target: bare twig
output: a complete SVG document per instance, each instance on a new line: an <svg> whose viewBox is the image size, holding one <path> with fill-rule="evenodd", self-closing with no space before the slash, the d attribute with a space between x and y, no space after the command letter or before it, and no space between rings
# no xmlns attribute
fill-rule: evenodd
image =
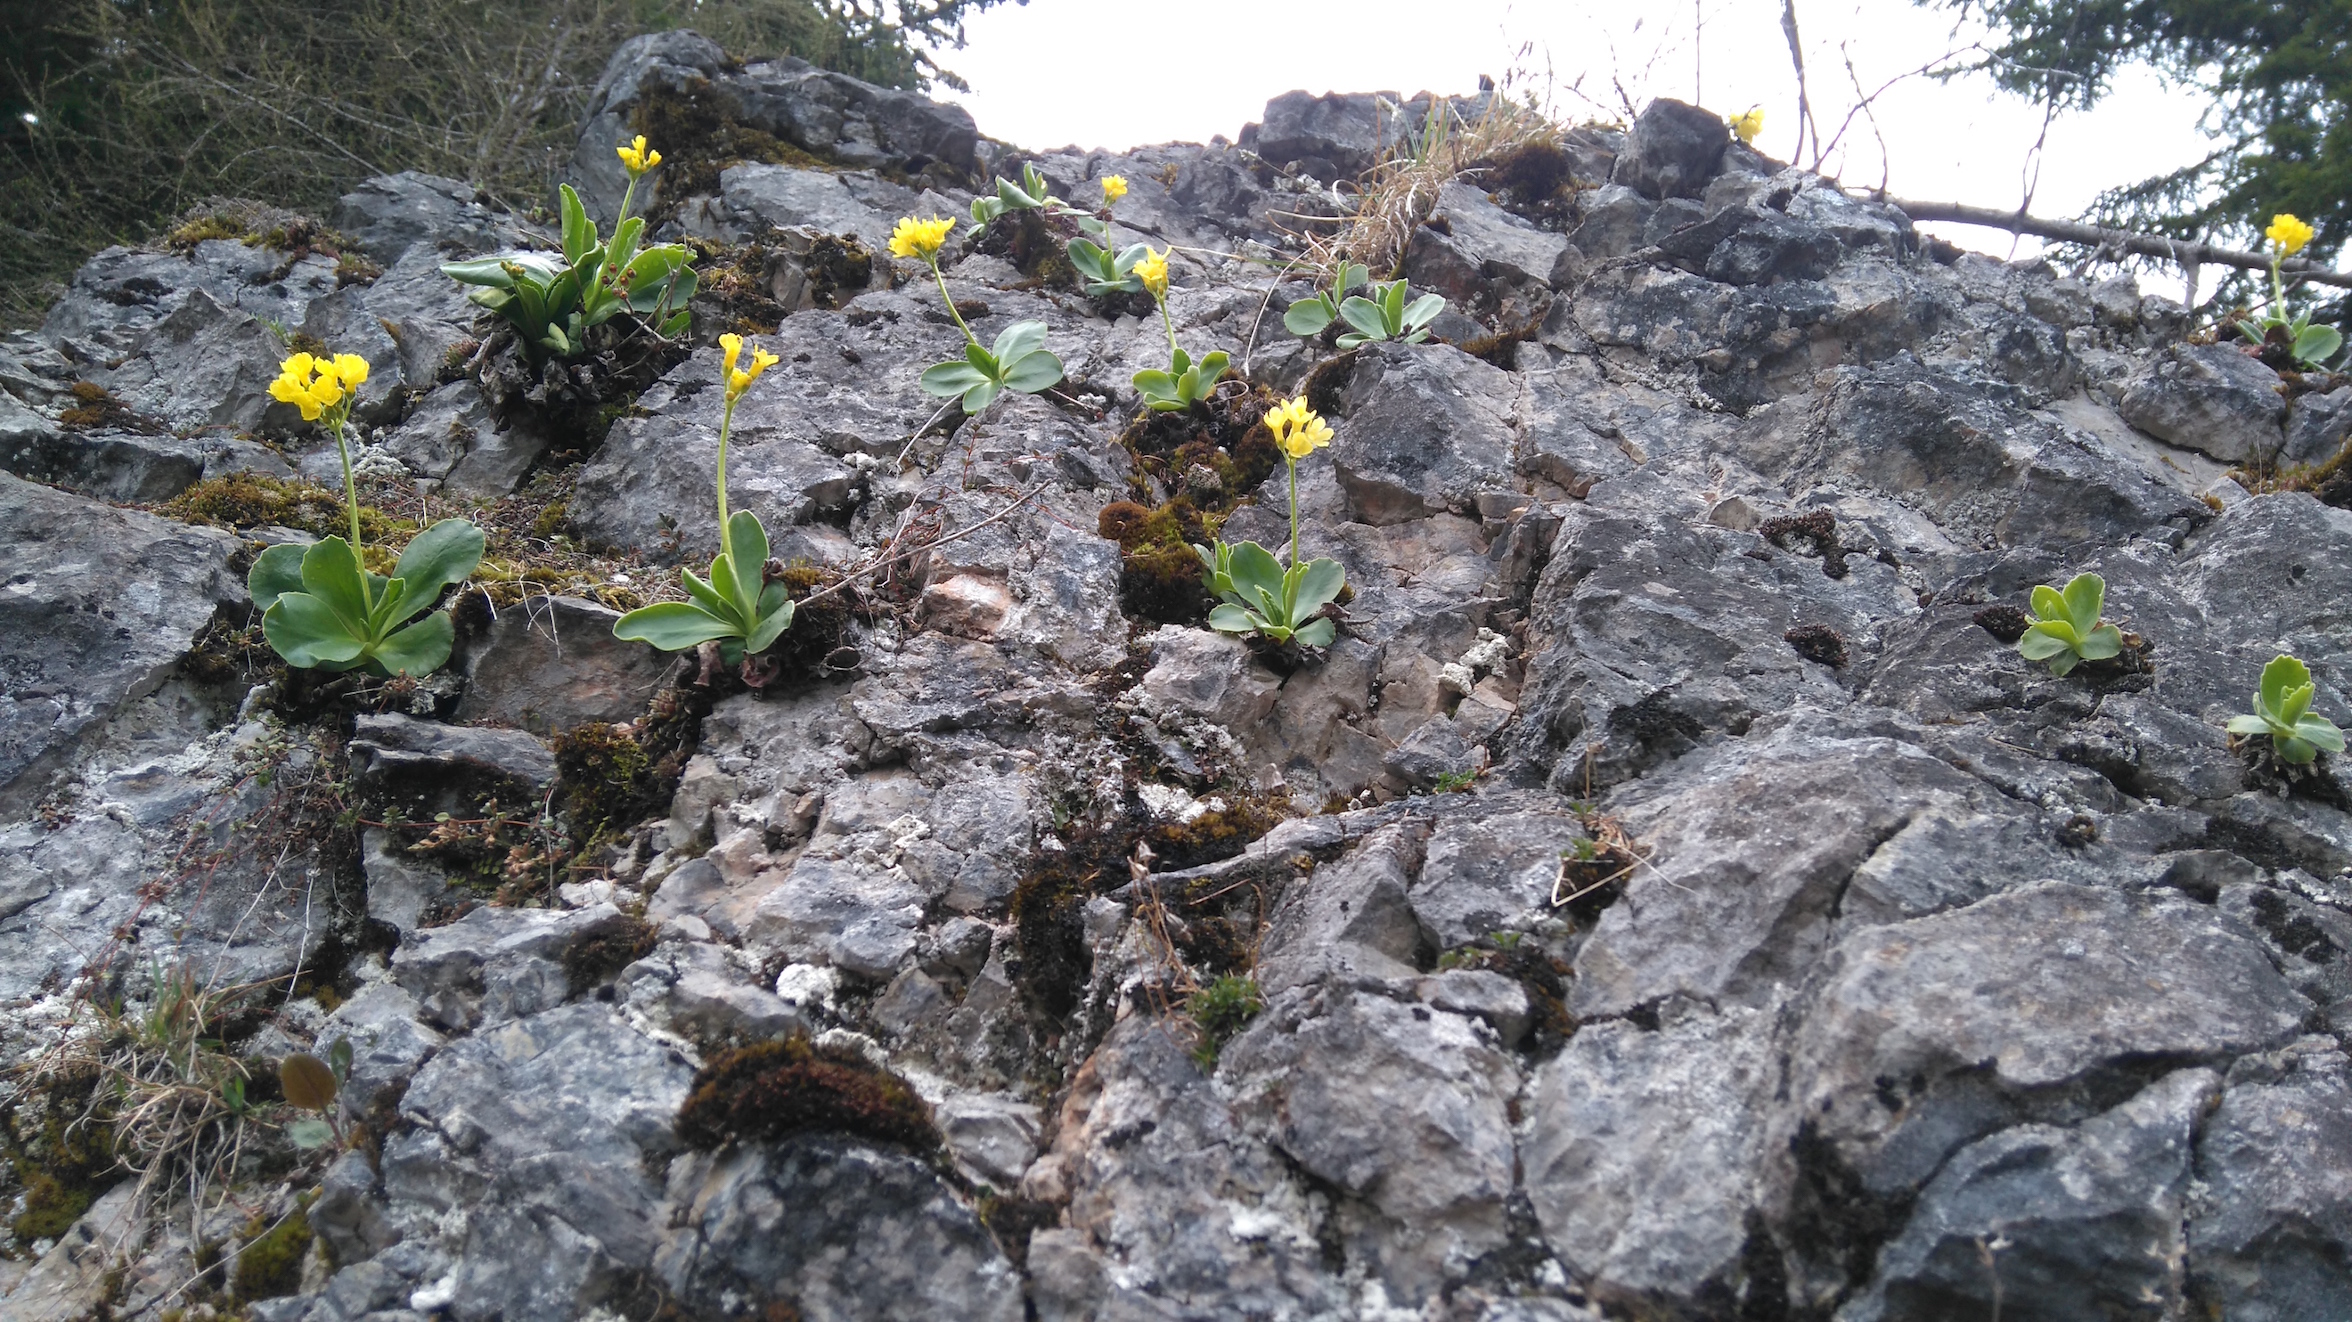
<svg viewBox="0 0 2352 1322"><path fill-rule="evenodd" d="M2251 270L2267 270L2272 259L2268 254L2223 248L2208 244L2069 221L2038 218L2019 212L1964 204L1920 201L1881 195L1881 199L1900 209L1915 221L1942 221L1978 225L2065 242L2106 245L2113 250L2176 262L2191 270L2205 263ZM2282 276L2323 285L2352 289L2352 273L2334 271L2303 260L2289 260L2281 263Z"/></svg>

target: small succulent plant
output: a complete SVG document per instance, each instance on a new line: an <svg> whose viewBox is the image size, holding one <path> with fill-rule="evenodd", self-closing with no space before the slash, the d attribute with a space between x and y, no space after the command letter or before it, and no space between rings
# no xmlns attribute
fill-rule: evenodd
<svg viewBox="0 0 2352 1322"><path fill-rule="evenodd" d="M2343 733L2330 719L2309 712L2316 690L2305 663L2290 655L2279 655L2265 666L2254 699L2255 712L2231 718L2227 727L2232 735L2253 736L2270 735L2279 758L2290 765L2309 765L2320 751L2341 753L2346 745Z"/></svg>
<svg viewBox="0 0 2352 1322"><path fill-rule="evenodd" d="M2066 676L2080 661L2113 659L2123 648L2121 631L2102 620L2105 589L2103 579L2095 573L2077 575L2062 589L2047 585L2035 587L2030 600L2035 619L2018 641L2019 652L2027 661L2046 662L2053 676Z"/></svg>

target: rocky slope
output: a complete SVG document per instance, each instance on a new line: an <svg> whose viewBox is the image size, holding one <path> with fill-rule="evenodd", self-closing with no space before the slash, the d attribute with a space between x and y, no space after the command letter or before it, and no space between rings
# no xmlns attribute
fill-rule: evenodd
<svg viewBox="0 0 2352 1322"><path fill-rule="evenodd" d="M611 382L501 379L442 260L530 240L531 227L442 179L375 179L329 217L348 247L213 239L93 258L39 331L0 341L0 617L0 963L17 1257L0 1265L8 1318L621 1318L1329 1319L2329 1317L2352 1299L2352 816L2334 764L2293 776L2222 732L2277 651L2311 662L2322 712L2350 724L2352 512L2225 475L2331 458L2352 429L2352 389L2196 341L2177 305L1926 240L1901 214L1733 146L1714 117L1661 102L1628 131L1574 130L1541 189L1454 182L1405 250L1404 274L1450 300L1437 342L1340 354L1282 332L1288 233L1382 145L1373 98L1282 96L1235 144L1026 155L980 137L959 110L672 34L624 47L599 89L571 176L606 217L619 200L612 144L647 125L672 132L656 215L707 244L699 347L654 378L592 447L559 407ZM1132 372L1162 364L1157 320L1084 298L1018 246L951 247L948 287L980 334L1043 319L1069 382L962 419L915 384L959 339L918 269L878 253L898 214L965 215L971 186L1028 160L1069 198L1121 173L1120 238L1182 245L1171 306L1181 335L1331 414L1338 440L1301 467L1305 552L1339 558L1354 590L1339 641L1303 664L1211 633L1134 521L1179 494L1269 544L1285 532L1280 475L1236 492L1259 397L1174 430L1133 429ZM420 687L320 693L252 654L242 572L254 542L303 535L282 511L195 525L142 508L239 473L328 475L335 462L262 392L292 330L369 356L363 467L387 516L565 496L562 587L471 610L452 674ZM283 1053L349 1041L348 1143L298 1153L269 1090L199 1210L74 1155L74 1061L120 1046L101 1009L152 1005L172 968L247 994L220 1045L266 1079ZM784 358L738 411L732 492L815 574L912 551L835 611L806 613L790 663L760 688L611 640L608 606L709 551L719 329L753 325ZM2082 570L2101 572L2134 652L2059 680L2017 658L2002 607Z"/></svg>

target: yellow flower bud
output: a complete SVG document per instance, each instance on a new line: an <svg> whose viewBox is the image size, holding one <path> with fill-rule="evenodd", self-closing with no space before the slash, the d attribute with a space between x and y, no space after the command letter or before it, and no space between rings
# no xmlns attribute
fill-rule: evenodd
<svg viewBox="0 0 2352 1322"><path fill-rule="evenodd" d="M1751 107L1747 112L1730 120L1731 130L1743 145L1752 145L1756 137L1760 134L1764 121L1764 113L1760 107Z"/></svg>
<svg viewBox="0 0 2352 1322"><path fill-rule="evenodd" d="M1104 205L1108 207L1123 198L1128 193L1128 184L1122 175L1108 175L1101 180L1101 186L1104 199Z"/></svg>
<svg viewBox="0 0 2352 1322"><path fill-rule="evenodd" d="M2292 213L2277 213L2265 231L2266 237L2279 248L2282 256L2294 256L2316 236L2314 228Z"/></svg>
<svg viewBox="0 0 2352 1322"><path fill-rule="evenodd" d="M744 342L739 335L728 334L721 337L723 356L723 375L727 402L731 404L742 396L767 369L781 360L777 355L754 346L749 367L742 370L738 366Z"/></svg>
<svg viewBox="0 0 2352 1322"><path fill-rule="evenodd" d="M646 136L640 134L635 137L632 144L616 148L617 155L632 178L640 177L660 164L662 159L659 153L648 148Z"/></svg>
<svg viewBox="0 0 2352 1322"><path fill-rule="evenodd" d="M1146 254L1135 266L1134 273L1156 300L1164 300L1168 289L1168 266L1165 253L1153 250L1147 247Z"/></svg>
<svg viewBox="0 0 2352 1322"><path fill-rule="evenodd" d="M898 220L888 245L894 256L929 261L935 257L956 222L952 219L917 220L911 216Z"/></svg>

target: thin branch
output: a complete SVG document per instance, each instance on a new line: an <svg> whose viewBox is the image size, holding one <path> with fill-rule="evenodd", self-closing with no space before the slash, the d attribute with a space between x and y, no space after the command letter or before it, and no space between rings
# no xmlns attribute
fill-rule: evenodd
<svg viewBox="0 0 2352 1322"><path fill-rule="evenodd" d="M1963 204L1908 200L1882 195L1880 199L1898 208L1915 221L1945 221L1984 226L2058 241L2109 246L2113 250L2177 262L2189 267L2209 263L2251 270L2268 270L2272 259L2268 254L2217 247L2213 245L2069 221L2043 219L2017 212ZM2334 271L2301 259L2281 262L2282 276L2335 287L2352 288L2352 273Z"/></svg>

